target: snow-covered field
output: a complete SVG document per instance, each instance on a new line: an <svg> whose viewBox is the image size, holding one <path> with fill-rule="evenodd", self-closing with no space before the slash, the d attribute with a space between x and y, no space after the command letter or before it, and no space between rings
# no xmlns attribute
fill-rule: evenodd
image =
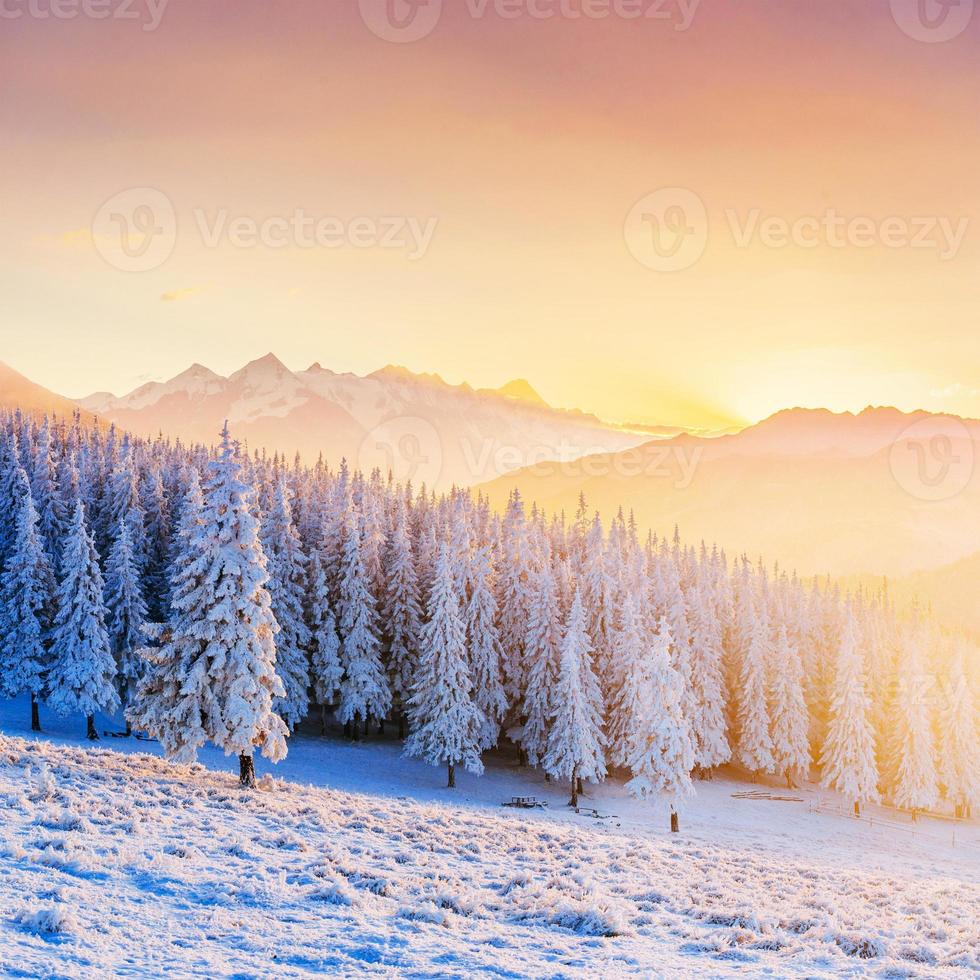
<svg viewBox="0 0 980 980"><path fill-rule="evenodd" d="M483 778L462 774L456 792L442 788L444 772L402 758L394 742L357 744L305 734L291 738L289 758L274 768L259 760L260 789L252 794L238 790L235 760L207 750L200 766L176 767L161 760L155 743L106 738L97 749L80 739L84 723L42 716L49 734L37 737L26 731L27 705L0 701L0 975L12 977L216 976L259 977L315 974L446 977L486 974L507 977L642 976L975 976L980 969L980 825L905 820L872 807L860 822L825 808L840 801L812 787L790 793L804 802L738 799L731 794L767 788L722 779L700 784L677 837L666 833L664 813L628 799L617 779L590 790L583 804L616 816L600 822L568 811L565 790L493 756ZM549 799L549 811L505 811L498 804L516 793Z"/></svg>

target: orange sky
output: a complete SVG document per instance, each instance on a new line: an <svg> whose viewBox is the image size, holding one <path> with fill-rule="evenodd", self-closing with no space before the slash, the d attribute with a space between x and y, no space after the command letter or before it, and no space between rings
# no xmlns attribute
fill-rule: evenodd
<svg viewBox="0 0 980 980"><path fill-rule="evenodd" d="M885 403L980 416L980 57L980 13L946 43L927 43L902 31L885 2L820 4L702 0L687 31L664 19L501 17L491 2L484 17L473 17L474 1L448 2L430 35L413 43L391 44L369 31L356 5L169 1L156 31L130 21L23 17L0 22L0 125L2 132L0 271L4 293L0 359L66 395L127 390L148 377L169 377L196 360L225 373L272 348L292 368L312 362L362 373L392 362L485 386L524 375L554 404L582 406L611 419L704 425L753 420L795 403L850 410ZM413 260L404 248L235 246L226 236L210 248L199 227L200 217L286 218L300 210L316 218L400 217L436 222L430 246ZM92 221L104 201L133 186L159 189L174 205L177 229L172 253L160 266L138 273L113 267L92 244ZM623 230L635 203L660 188L683 188L704 202L707 242L698 262L672 273L649 268L633 254L649 246ZM870 223L870 241L776 245L757 236L740 245L738 228L755 213L787 224L836 214ZM912 232L933 222L926 248L886 244L885 224ZM944 253L938 219L963 233Z"/></svg>

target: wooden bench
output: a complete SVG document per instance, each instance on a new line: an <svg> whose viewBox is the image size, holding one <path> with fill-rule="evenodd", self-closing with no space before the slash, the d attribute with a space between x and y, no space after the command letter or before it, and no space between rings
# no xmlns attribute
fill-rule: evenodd
<svg viewBox="0 0 980 980"><path fill-rule="evenodd" d="M533 796L529 797L515 796L509 802L505 802L500 805L507 807L530 809L535 808L546 808L548 805L547 801L540 800Z"/></svg>

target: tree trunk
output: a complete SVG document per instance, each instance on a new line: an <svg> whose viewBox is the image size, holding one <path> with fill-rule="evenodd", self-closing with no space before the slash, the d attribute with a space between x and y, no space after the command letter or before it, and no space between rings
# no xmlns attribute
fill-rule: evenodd
<svg viewBox="0 0 980 980"><path fill-rule="evenodd" d="M326 710L326 706L321 704L320 709L321 735L326 735L327 733Z"/></svg>
<svg viewBox="0 0 980 980"><path fill-rule="evenodd" d="M452 762L448 762L448 777L447 788L455 788L456 784L455 781L455 766Z"/></svg>
<svg viewBox="0 0 980 980"><path fill-rule="evenodd" d="M670 827L671 833L679 833L679 814L671 807L670 816Z"/></svg>
<svg viewBox="0 0 980 980"><path fill-rule="evenodd" d="M399 716L398 736L400 740L404 740L406 736L406 726L405 713L400 711Z"/></svg>
<svg viewBox="0 0 980 980"><path fill-rule="evenodd" d="M99 737L95 727L94 719L94 715L87 715L87 738L90 740L99 740Z"/></svg>
<svg viewBox="0 0 980 980"><path fill-rule="evenodd" d="M42 732L39 719L39 706L36 695L32 691L31 698L31 730L35 732Z"/></svg>
<svg viewBox="0 0 980 980"><path fill-rule="evenodd" d="M240 767L240 786L248 788L255 788L256 782L254 768L254 761L252 755L241 754L239 757Z"/></svg>
<svg viewBox="0 0 980 980"><path fill-rule="evenodd" d="M519 767L528 767L528 756L526 751L522 746L519 750Z"/></svg>
<svg viewBox="0 0 980 980"><path fill-rule="evenodd" d="M551 777L550 773L546 772L545 771L544 778L546 783L550 783L551 781Z"/></svg>
<svg viewBox="0 0 980 980"><path fill-rule="evenodd" d="M576 777L577 794L584 794L585 790L584 791L584 786L581 777Z"/></svg>
<svg viewBox="0 0 980 980"><path fill-rule="evenodd" d="M785 774L786 784L787 782L787 788L792 789L797 788L793 779L791 773L788 769Z"/></svg>
<svg viewBox="0 0 980 980"><path fill-rule="evenodd" d="M378 730L377 732L379 736L384 736L385 732L385 723L384 719L381 719L378 724Z"/></svg>
<svg viewBox="0 0 980 980"><path fill-rule="evenodd" d="M365 716L364 720L363 729L363 734L366 739L369 734L369 730L370 720L369 716Z"/></svg>
<svg viewBox="0 0 980 980"><path fill-rule="evenodd" d="M579 781L576 772L573 770L571 781L571 797L569 802L569 806L574 807L578 807L578 789Z"/></svg>
<svg viewBox="0 0 980 980"><path fill-rule="evenodd" d="M861 813L860 808L860 801L855 800L854 805L854 817L860 817Z"/></svg>

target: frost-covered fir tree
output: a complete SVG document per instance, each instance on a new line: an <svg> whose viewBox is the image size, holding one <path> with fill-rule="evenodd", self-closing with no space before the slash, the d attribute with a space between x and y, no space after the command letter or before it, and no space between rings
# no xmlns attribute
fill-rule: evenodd
<svg viewBox="0 0 980 980"><path fill-rule="evenodd" d="M312 651L311 670L315 698L321 709L321 731L326 734L325 708L332 704L340 685L343 673L340 662L340 640L338 635L336 619L331 604L329 582L318 552L314 550L310 563L311 598L310 605L310 627Z"/></svg>
<svg viewBox="0 0 980 980"><path fill-rule="evenodd" d="M501 665L502 654L496 618L497 609L492 582L493 569L490 545L482 545L470 555L469 579L471 590L464 612L464 616L470 669L474 686L473 699L486 722L481 747L487 750L497 744L501 723L508 707L503 684Z"/></svg>
<svg viewBox="0 0 980 980"><path fill-rule="evenodd" d="M609 761L614 766L626 766L630 751L630 736L636 729L638 716L645 694L641 689L643 679L637 667L650 643L639 612L637 598L628 592L621 598L621 612L614 626L611 638L612 660L621 678L610 704L607 727Z"/></svg>
<svg viewBox="0 0 980 980"><path fill-rule="evenodd" d="M339 720L357 737L357 725L362 722L366 728L371 716L383 721L391 707L391 693L381 661L376 608L361 559L359 518L353 503L349 503L343 521L343 540L339 578L338 627L341 643L341 663L344 673L340 686Z"/></svg>
<svg viewBox="0 0 980 980"><path fill-rule="evenodd" d="M306 716L309 706L308 692L310 681L308 652L312 638L304 617L304 597L306 586L305 566L306 560L302 552L298 533L293 522L289 490L284 478L279 478L272 505L263 525L263 539L269 577L267 585L272 601L272 610L279 628L276 638L276 671L283 684L285 695L274 700L273 709L292 729Z"/></svg>
<svg viewBox="0 0 980 980"><path fill-rule="evenodd" d="M59 560L59 550L66 523L66 515L57 482L57 464L49 417L45 417L35 437L30 476L31 492L39 519L39 530L50 562L54 565Z"/></svg>
<svg viewBox="0 0 980 980"><path fill-rule="evenodd" d="M605 737L602 730L602 707L597 684L588 682L584 676L591 671L591 646L581 596L577 590L560 641L560 661L553 699L552 723L548 732L546 750L541 764L552 777L569 779L571 783L570 806L578 806L579 781L584 780L602 781L606 774L604 755Z"/></svg>
<svg viewBox="0 0 980 980"><path fill-rule="evenodd" d="M94 722L94 712L113 713L120 705L114 682L116 670L105 619L104 586L97 552L85 520L84 504L78 501L64 541L60 583L57 590L57 611L51 638L51 663L47 683L47 702L61 715L78 712L86 716L88 739L99 739Z"/></svg>
<svg viewBox="0 0 980 980"><path fill-rule="evenodd" d="M393 699L399 707L399 735L404 738L404 706L408 699L411 682L418 660L422 613L419 598L419 586L409 531L407 511L404 498L399 497L387 546L384 577L383 636Z"/></svg>
<svg viewBox="0 0 980 980"><path fill-rule="evenodd" d="M27 691L31 699L31 725L33 731L40 731L38 701L44 688L45 675L49 664L47 636L54 607L54 576L38 529L39 521L25 472L19 466L19 504L13 527L13 536L0 579L0 692L6 697L15 697Z"/></svg>
<svg viewBox="0 0 980 980"><path fill-rule="evenodd" d="M172 602L173 617L164 634L162 647L150 654L153 669L144 678L130 713L132 723L160 740L169 758L192 761L198 749L208 740L239 759L241 785L251 787L255 782L253 752L257 747L274 762L285 758L287 727L273 709L273 699L286 694L275 669L275 634L277 627L266 585L268 576L252 505L252 489L242 480L242 464L225 425L218 455L210 464L203 516L199 523L192 523L193 502L185 499L181 533L181 547L185 563L176 580Z"/></svg>
<svg viewBox="0 0 980 980"><path fill-rule="evenodd" d="M523 645L525 664L523 672L525 680L522 708L523 724L520 742L528 764L535 767L539 764L546 750L548 734L553 713L553 701L561 656L561 619L556 586L549 561L545 557L534 575L535 588L530 598Z"/></svg>
<svg viewBox="0 0 980 980"><path fill-rule="evenodd" d="M689 611L692 626L689 653L689 691L686 700L683 695L684 678L681 677L683 707L688 712L687 719L692 739L695 769L704 777L714 768L730 760L731 751L726 731L724 657L721 620L712 602L708 587L703 584L692 590Z"/></svg>
<svg viewBox="0 0 980 980"><path fill-rule="evenodd" d="M121 703L124 709L128 707L141 675L143 667L143 659L139 652L145 641L143 627L147 620L147 612L140 584L139 568L133 553L128 522L120 520L106 566L105 599L110 644L117 666L117 680ZM130 734L131 727L127 721L126 735Z"/></svg>
<svg viewBox="0 0 980 980"><path fill-rule="evenodd" d="M777 628L774 642L770 717L774 771L784 776L788 787L793 788L798 779L805 779L809 771L811 761L809 743L809 719L803 689L803 670L799 650L791 640L785 625L781 623Z"/></svg>
<svg viewBox="0 0 980 980"><path fill-rule="evenodd" d="M980 803L980 736L978 732L975 702L965 668L964 642L960 640L955 643L947 672L945 696L939 715L940 763L939 776L944 788L944 796L951 802L957 817L969 817L973 808Z"/></svg>
<svg viewBox="0 0 980 980"><path fill-rule="evenodd" d="M687 722L682 713L682 678L670 663L671 639L669 624L665 617L660 623L658 632L642 650L634 666L638 699L633 718L633 726L627 737L626 763L633 775L625 786L631 794L641 799L655 797L665 800L670 807L672 832L679 831L678 802L694 792L690 774L695 756Z"/></svg>
<svg viewBox="0 0 980 980"><path fill-rule="evenodd" d="M891 737L893 763L889 768L895 775L895 784L891 789L894 805L913 811L933 808L938 801L939 794L936 771L930 699L932 677L927 673L922 629L918 623L913 623L906 629L903 637Z"/></svg>
<svg viewBox="0 0 980 980"><path fill-rule="evenodd" d="M742 765L753 773L772 771L773 763L768 706L769 640L769 617L762 600L755 605L749 630L748 641L740 667L737 695L738 703L737 713L738 729L737 756Z"/></svg>
<svg viewBox="0 0 980 980"><path fill-rule="evenodd" d="M447 545L443 545L435 567L435 574L427 605L427 618L421 634L421 655L412 686L408 707L412 730L405 743L405 753L434 765L447 764L449 788L455 787L455 767L462 764L468 771L479 774L484 770L480 754L487 724L472 698L472 681L467 664L464 626L454 582L454 570Z"/></svg>
<svg viewBox="0 0 980 980"><path fill-rule="evenodd" d="M841 793L853 802L856 815L860 812L860 803L877 802L879 798L874 734L871 722L871 701L867 691L863 657L858 647L853 613L849 607L844 616L837 654L830 703L827 737L821 753L822 784Z"/></svg>
<svg viewBox="0 0 980 980"><path fill-rule="evenodd" d="M527 635L533 573L530 564L528 537L523 505L519 492L515 490L511 496L501 528L501 569L497 581L500 637L503 655L502 665L507 696L513 704L517 702L525 686L526 664L530 661L525 656L525 641Z"/></svg>

